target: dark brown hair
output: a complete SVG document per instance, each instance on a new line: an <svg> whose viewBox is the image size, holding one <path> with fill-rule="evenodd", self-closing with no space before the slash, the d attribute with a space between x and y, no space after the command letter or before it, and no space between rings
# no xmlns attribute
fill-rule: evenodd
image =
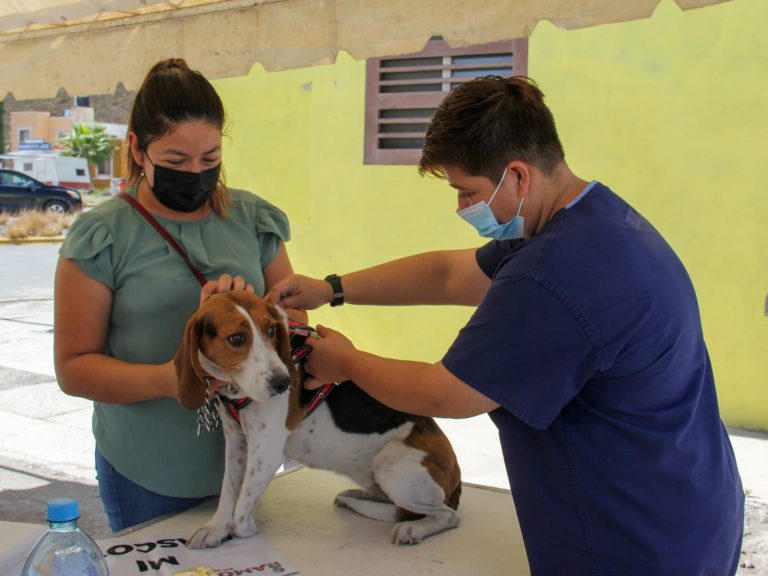
<svg viewBox="0 0 768 576"><path fill-rule="evenodd" d="M138 148L145 152L150 143L168 134L177 128L179 124L187 121L200 120L210 123L223 133L225 122L225 114L222 101L211 84L201 73L191 70L184 59L170 58L158 62L149 71L136 95L129 120L128 130L136 135ZM224 214L229 201L222 175L211 202L214 210L220 214ZM142 176L142 167L135 162L133 155L128 153L129 183L137 182Z"/></svg>
<svg viewBox="0 0 768 576"><path fill-rule="evenodd" d="M525 77L511 77L487 76L471 80L452 90L439 106L427 130L422 156L418 168L421 175L428 173L443 178L442 166L455 166L474 176L484 176L496 181L510 161L519 160L530 164L549 175L564 158L564 152L557 133L552 113L544 103L544 96L533 80Z"/></svg>

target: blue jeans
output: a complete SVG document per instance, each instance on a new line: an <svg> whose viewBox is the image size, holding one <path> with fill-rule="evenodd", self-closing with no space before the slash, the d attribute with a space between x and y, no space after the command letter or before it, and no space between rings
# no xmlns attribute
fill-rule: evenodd
<svg viewBox="0 0 768 576"><path fill-rule="evenodd" d="M192 498L183 498L161 495L148 490L122 476L104 457L96 448L95 460L100 497L103 503L110 529L116 532L168 514L179 512L195 506L207 500L212 497Z"/></svg>

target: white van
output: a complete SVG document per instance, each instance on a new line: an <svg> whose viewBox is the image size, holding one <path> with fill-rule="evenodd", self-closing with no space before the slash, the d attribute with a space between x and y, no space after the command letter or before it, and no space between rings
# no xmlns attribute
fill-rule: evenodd
<svg viewBox="0 0 768 576"><path fill-rule="evenodd" d="M92 184L87 162L84 158L74 157L66 157L55 154L6 153L0 156L2 167L24 173L44 183L75 189L84 193L92 191Z"/></svg>

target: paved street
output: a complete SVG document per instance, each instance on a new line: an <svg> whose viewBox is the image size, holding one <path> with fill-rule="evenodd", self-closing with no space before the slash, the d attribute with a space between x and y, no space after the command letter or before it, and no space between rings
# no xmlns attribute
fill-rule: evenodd
<svg viewBox="0 0 768 576"><path fill-rule="evenodd" d="M97 537L109 534L98 496L93 465L93 439L90 430L91 402L67 396L58 389L53 371L53 278L59 244L30 244L26 245L0 245L0 520L45 523L45 506L49 499L61 495L74 496L79 499L82 511L81 526Z"/></svg>

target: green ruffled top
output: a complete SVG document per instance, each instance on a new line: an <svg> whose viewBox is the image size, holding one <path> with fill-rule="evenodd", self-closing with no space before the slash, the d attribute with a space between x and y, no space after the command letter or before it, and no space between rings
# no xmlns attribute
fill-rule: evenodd
<svg viewBox="0 0 768 576"><path fill-rule="evenodd" d="M114 293L105 354L128 362L158 364L171 360L179 347L186 322L199 306L200 284L181 257L153 227L124 199L112 198L79 215L68 232L60 251L60 257L75 260L82 273L106 285ZM167 398L127 404L94 403L93 431L98 449L122 475L151 491L175 497L201 497L219 493L224 468L224 449L222 432L209 433L204 430L197 437L196 412L185 409L173 399ZM204 219L188 222L156 217L158 221L185 250L192 262L208 280L214 280L224 273L243 276L261 296L265 289L262 269L276 257L280 241L289 241L290 233L286 214L267 201L247 191L228 189L232 202L224 219L213 212ZM135 198L137 190L133 187L126 191Z"/></svg>

